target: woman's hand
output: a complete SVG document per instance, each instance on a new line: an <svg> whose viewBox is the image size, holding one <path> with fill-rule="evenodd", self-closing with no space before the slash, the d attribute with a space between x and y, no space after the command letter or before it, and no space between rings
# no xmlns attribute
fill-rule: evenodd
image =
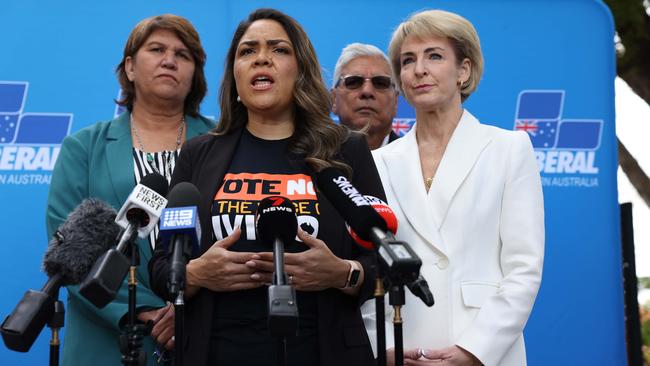
<svg viewBox="0 0 650 366"><path fill-rule="evenodd" d="M187 282L186 293L188 297L193 296L202 287L206 288L213 291L232 291L250 289L262 286L264 282L251 278L252 274L260 270L249 267L246 263L259 257L258 253L228 251L228 248L238 241L242 230L238 227L232 234L225 238L214 243L203 255L189 262L187 266ZM270 277L270 273L264 273L264 275Z"/></svg>
<svg viewBox="0 0 650 366"><path fill-rule="evenodd" d="M152 321L154 325L151 331L151 337L159 344L163 346L168 350L172 350L174 346L174 316L175 312L174 307L170 304L164 307L155 310L139 312L137 319L145 323L149 321Z"/></svg>
<svg viewBox="0 0 650 366"><path fill-rule="evenodd" d="M452 346L441 349L406 349L403 351L404 355L404 366L411 366L442 365L449 366L480 366L481 362L473 355L469 352L458 346ZM386 353L387 361L387 366L394 366L394 348L389 348Z"/></svg>
<svg viewBox="0 0 650 366"><path fill-rule="evenodd" d="M285 271L289 277L291 283L297 290L308 291L317 291L329 288L340 288L345 286L350 268L349 263L335 256L323 241L308 234L302 230L298 228L298 237L309 249L300 253L285 253L284 259L285 263ZM246 264L254 271L251 278L262 282L271 283L273 269L273 252L258 253L260 259L255 259Z"/></svg>
<svg viewBox="0 0 650 366"><path fill-rule="evenodd" d="M422 355L420 349L404 349L403 351L404 361L404 365L419 365L408 362L419 360ZM395 366L395 348L390 348L386 350L386 360L387 366Z"/></svg>

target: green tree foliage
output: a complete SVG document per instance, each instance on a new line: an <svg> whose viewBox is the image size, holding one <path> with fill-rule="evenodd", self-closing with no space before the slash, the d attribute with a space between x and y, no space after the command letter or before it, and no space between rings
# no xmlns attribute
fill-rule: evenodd
<svg viewBox="0 0 650 366"><path fill-rule="evenodd" d="M647 10L649 0L603 0L609 7L613 15L617 34L621 42L617 46L617 74L630 86L632 90L650 105L650 17ZM650 180L636 160L618 139L619 164L632 184L648 206L650 206ZM650 310L647 304L640 304L641 328L641 333L643 345L643 353L646 365L650 364ZM638 278L639 289L650 289L650 277ZM637 121L642 124L650 121Z"/></svg>
<svg viewBox="0 0 650 366"><path fill-rule="evenodd" d="M648 59L650 55L650 16L648 16L643 0L604 0L611 10L614 18L617 33L623 46L620 52L618 53L617 74L630 85L633 91L650 105L650 63Z"/></svg>
<svg viewBox="0 0 650 366"><path fill-rule="evenodd" d="M630 86L633 91L650 105L650 63L648 59L650 55L650 17L646 11L647 1L641 0L605 0L613 15L617 34L620 39L620 44L617 48L617 74ZM646 204L650 207L650 179L641 168L636 160L618 139L619 165Z"/></svg>
<svg viewBox="0 0 650 366"><path fill-rule="evenodd" d="M638 285L639 289L650 289L650 277L640 277L642 278L638 278Z"/></svg>

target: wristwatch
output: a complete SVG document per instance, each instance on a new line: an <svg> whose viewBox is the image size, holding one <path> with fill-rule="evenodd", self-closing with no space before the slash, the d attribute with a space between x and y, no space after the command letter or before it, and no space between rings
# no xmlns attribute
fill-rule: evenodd
<svg viewBox="0 0 650 366"><path fill-rule="evenodd" d="M355 287L358 283L361 271L359 264L355 261L349 260L345 260L350 264L350 268L347 279L346 284L343 288L351 288Z"/></svg>

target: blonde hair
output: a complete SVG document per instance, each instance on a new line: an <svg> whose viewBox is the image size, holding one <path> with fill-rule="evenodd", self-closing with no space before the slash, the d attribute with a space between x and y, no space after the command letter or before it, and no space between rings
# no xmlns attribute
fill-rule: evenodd
<svg viewBox="0 0 650 366"><path fill-rule="evenodd" d="M389 47L389 57L391 62L394 80L400 80L401 67L400 54L403 43L408 36L424 39L434 36L450 39L459 66L465 58L469 59L471 65L470 78L461 86L461 99L463 103L477 88L483 72L483 59L478 34L471 22L457 14L441 10L426 10L412 15L398 26L392 36ZM396 83L401 92L401 83Z"/></svg>

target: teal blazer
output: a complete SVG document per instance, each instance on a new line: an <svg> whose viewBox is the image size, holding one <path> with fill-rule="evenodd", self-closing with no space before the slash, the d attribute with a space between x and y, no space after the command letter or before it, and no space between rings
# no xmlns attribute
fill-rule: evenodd
<svg viewBox="0 0 650 366"><path fill-rule="evenodd" d="M114 120L93 124L64 139L53 171L46 209L46 222L48 238L52 237L57 228L66 220L67 216L83 199L91 197L99 198L118 210L126 200L135 185L130 122L130 112L125 112ZM78 286L68 286L68 299L66 309L62 361L63 366L109 366L121 364L121 353L119 347L120 321L125 321L128 309L128 288L126 278L116 298L102 309L98 309L78 293ZM153 251L147 241L141 240L138 244L140 255L140 264L137 269L137 285L136 303L137 309L153 309L163 307L166 303L149 289L148 263ZM204 117L196 118L185 116L188 139L206 132L214 127L213 122ZM153 358L154 342L148 335L144 342L143 350L147 356L148 365L156 365Z"/></svg>

